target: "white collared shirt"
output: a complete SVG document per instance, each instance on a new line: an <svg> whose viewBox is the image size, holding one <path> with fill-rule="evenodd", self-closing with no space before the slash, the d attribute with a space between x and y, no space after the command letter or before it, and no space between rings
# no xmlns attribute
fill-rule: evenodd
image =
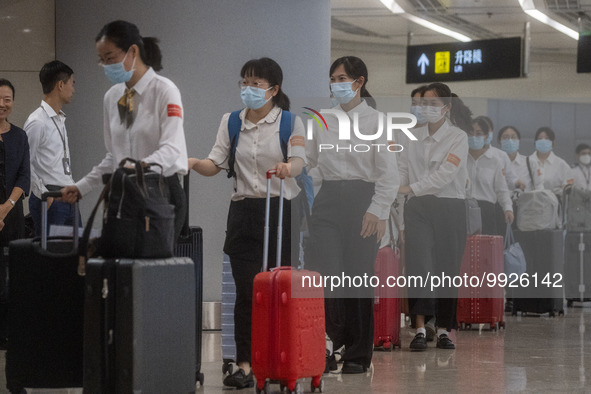
<svg viewBox="0 0 591 394"><path fill-rule="evenodd" d="M584 190L591 190L591 166L587 166L582 164L578 164L577 166L573 168L574 181L574 185Z"/></svg>
<svg viewBox="0 0 591 394"><path fill-rule="evenodd" d="M469 153L467 163L469 179L468 192L474 198L478 200L487 201L494 204L498 201L504 211L512 211L512 203L503 170L503 166L497 155L488 148L482 155L475 159Z"/></svg>
<svg viewBox="0 0 591 394"><path fill-rule="evenodd" d="M542 171L538 166L536 161L530 160L531 176L527 167L527 156L517 153L516 157L511 163L512 168L518 179L525 184L525 191L540 190L544 190ZM532 176L534 183L532 186Z"/></svg>
<svg viewBox="0 0 591 394"><path fill-rule="evenodd" d="M383 220L388 219L391 206L396 196L400 183L397 166L397 157L399 153L387 151L388 143L384 119L382 134L379 139L370 141L362 140L356 136L353 130L354 124L354 113L358 114L358 129L362 134L369 135L375 134L378 129L379 116L385 116L368 105L365 100L348 112L344 111L340 106L333 108L344 112L350 118L351 140L339 140L339 126L338 119L333 115L326 115L327 130L314 127L312 140L307 142L307 155L310 169L316 167L322 180L332 181L349 180L360 180L375 184L375 191L370 205L366 211ZM319 147L333 145L335 149L324 149L319 153ZM380 145L379 150L371 144ZM366 151L366 145L371 147ZM357 146L362 147L354 151Z"/></svg>
<svg viewBox="0 0 591 394"><path fill-rule="evenodd" d="M188 161L185 137L183 125L183 110L180 92L173 82L164 77L158 75L150 67L133 88L136 92L133 97L134 111L134 120L129 128L121 120L118 107L118 102L125 92L126 87L124 83L116 84L107 91L104 97L104 136L107 153L104 159L76 184L82 196L102 184L102 174L111 173L118 168L120 161L128 157L150 163L159 163L163 169L163 175L167 177L176 174L185 175L188 170Z"/></svg>
<svg viewBox="0 0 591 394"><path fill-rule="evenodd" d="M418 140L410 142L407 149L402 152L399 165L401 180L401 185L409 185L416 196L431 195L444 198L464 199L468 177L467 169L468 141L466 133L446 120L433 136L429 136L428 124L412 131Z"/></svg>
<svg viewBox="0 0 591 394"><path fill-rule="evenodd" d="M281 108L275 106L266 116L255 124L245 118L247 109L240 111L241 129L236 149L234 169L236 173L235 190L232 196L233 202L247 198L266 198L267 184L266 172L276 167L278 163L283 162L284 158L281 148L279 130L282 113ZM230 152L230 144L228 126L229 113L225 113L222 118L217 134L216 141L208 157L217 166L224 169L228 169L228 160ZM288 144L287 157L299 157L306 163L304 128L300 118L296 116L293 130ZM297 196L300 190L294 178L285 178L284 197L289 200ZM271 197L280 196L280 182L274 177L271 181Z"/></svg>
<svg viewBox="0 0 591 394"><path fill-rule="evenodd" d="M572 184L574 182L572 169L565 161L556 155L552 151L546 160L542 164L535 151L530 157L530 163L534 162L541 170L543 181L544 189L551 190L557 195L561 195L564 187L568 184Z"/></svg>
<svg viewBox="0 0 591 394"><path fill-rule="evenodd" d="M518 178L514 172L511 164L511 160L505 152L491 145L490 145L488 150L501 162L502 167L507 184L508 190L515 190Z"/></svg>
<svg viewBox="0 0 591 394"><path fill-rule="evenodd" d="M53 108L43 100L41 106L31 113L24 125L24 129L27 134L30 149L31 191L36 197L41 198L41 194L47 191L46 185L65 186L75 184L71 174L66 174L63 161L64 157L69 159L70 155L65 121L66 117L62 110L58 115ZM64 141L66 150L64 153Z"/></svg>

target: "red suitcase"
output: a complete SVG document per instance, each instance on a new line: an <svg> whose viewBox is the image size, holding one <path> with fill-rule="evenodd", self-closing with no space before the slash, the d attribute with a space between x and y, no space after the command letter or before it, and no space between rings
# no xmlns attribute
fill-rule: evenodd
<svg viewBox="0 0 591 394"><path fill-rule="evenodd" d="M374 348L382 349L388 351L397 346L401 346L400 336L401 318L401 312L398 288L394 286L391 287L387 286L375 288L374 307ZM397 277L400 273L400 252L391 238L391 243L378 251L375 266L375 275L380 278L380 283L386 284L389 277Z"/></svg>
<svg viewBox="0 0 591 394"><path fill-rule="evenodd" d="M256 393L267 391L267 379L278 381L292 392L299 392L297 379L305 377L312 377L311 387L313 393L317 388L322 391L323 386L321 378L324 371L326 351L324 310L324 287L302 286L302 280L306 277L311 278L309 283L320 283L320 275L316 272L294 269L290 267L278 267L267 272L268 263L267 258L269 231L269 195L268 193L265 226L265 245L263 271L255 277L253 292L252 331L252 369L257 381ZM279 211L278 250L278 266L281 253L281 234L283 202L283 180L282 182ZM269 191L273 171L268 171L267 175Z"/></svg>
<svg viewBox="0 0 591 394"><path fill-rule="evenodd" d="M502 286L488 287L492 282L486 279L495 275L498 281L499 274L504 272L503 236L473 235L467 237L466 246L461 268L460 277L472 278L471 286L463 286L458 289L457 322L462 329L472 324L490 324L490 328L495 330L499 327L505 327L503 316L504 312L504 291ZM481 282L484 275L484 281L481 286L476 286L475 276Z"/></svg>

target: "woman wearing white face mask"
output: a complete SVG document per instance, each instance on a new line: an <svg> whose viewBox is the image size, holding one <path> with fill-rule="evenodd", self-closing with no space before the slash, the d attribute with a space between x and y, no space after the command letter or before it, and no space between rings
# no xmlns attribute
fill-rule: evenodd
<svg viewBox="0 0 591 394"><path fill-rule="evenodd" d="M552 151L555 139L555 132L549 127L540 127L535 134L535 144L536 152L529 156L529 160L539 167L543 178L543 183L544 189L550 190L558 196L562 196L563 189L574 182L572 170L566 161L555 155Z"/></svg>
<svg viewBox="0 0 591 394"><path fill-rule="evenodd" d="M491 151L490 146L487 142L487 138L491 135L488 131L488 126L485 120L481 118L475 118L472 129L468 134L469 154L467 164L469 179L468 190L472 197L478 200L482 218L482 234L493 235L504 235L506 227L498 228L495 205L498 201L503 211L505 223L512 223L514 218L512 204L503 169L503 165Z"/></svg>
<svg viewBox="0 0 591 394"><path fill-rule="evenodd" d="M573 170L574 174L574 185L582 189L587 190L591 190L591 146L584 144L580 144L576 147L576 151L577 159L578 163Z"/></svg>
<svg viewBox="0 0 591 394"><path fill-rule="evenodd" d="M102 175L114 172L123 159L130 158L150 163L157 163L162 166L163 174L170 189L170 201L175 207L175 240L179 236L186 214L187 207L185 194L180 184L179 175L187 174L187 154L183 123L183 108L179 89L168 79L157 75L155 71L162 70L161 53L155 38L141 36L138 29L134 24L124 21L115 21L105 25L96 37L96 50L106 75L114 85L106 92L103 103L104 121L104 136L107 153L104 159L83 178L74 185L65 187L62 191L64 201L73 202L102 185Z"/></svg>
<svg viewBox="0 0 591 394"><path fill-rule="evenodd" d="M236 300L234 312L236 350L238 369L223 380L224 385L240 389L254 386L254 381L251 369L251 337L253 280L261 270L263 258L265 204L267 189L266 171L274 168L278 177L285 178L282 250L281 265L290 266L292 258L291 247L291 219L296 220L297 214L291 215L292 209L290 201L297 196L300 190L294 178L301 173L305 160L305 142L303 121L296 116L286 153L288 159L285 163L279 133L281 120L289 109L290 101L282 89L283 74L279 65L273 59L261 58L246 62L240 72L240 94L245 108L234 113L238 115L239 129L233 165L231 161L231 145L229 133L230 112L223 115L218 131L215 144L206 159L189 158L189 167L204 176L214 176L224 169L228 170L229 176L235 176L235 184L228 215L224 252L229 255L232 271L236 286ZM280 189L279 182L275 180L271 184L271 203L269 261L275 261L277 236L276 231Z"/></svg>
<svg viewBox="0 0 591 394"><path fill-rule="evenodd" d="M471 112L456 95L452 93L446 84L434 83L427 87L422 99L424 112L429 124L413 131L418 140L411 143L401 154L399 167L401 178L399 193L410 196L404 208L407 274L426 278L430 275L458 275L466 242L466 213L465 200L467 173L468 139L465 131L472 127ZM455 346L448 333L457 327L456 309L457 305L457 289L449 288L440 292L422 292L418 287L408 287L410 314L416 314L416 335L410 345L411 351L425 351L427 347L425 316L435 315L437 327L437 348L454 350Z"/></svg>
<svg viewBox="0 0 591 394"><path fill-rule="evenodd" d="M372 149L359 152L347 147L374 144L388 145L385 132L375 141L362 140L352 131L356 122L359 132L366 135L376 134L382 114L371 107L372 101L366 86L368 79L368 71L364 62L355 56L345 56L334 61L329 72L331 93L340 104L335 110L343 111L343 115L350 119L351 139L339 140L339 123L336 116L325 116L327 129L314 129L313 140L308 142L307 156L310 168L315 168L323 182L315 198L309 225L309 237L305 246L305 259L308 267L327 276L361 278L366 274L372 277L379 242L384 235L387 219L398 188L397 154L383 149ZM373 348L373 289L369 286L351 287L343 286L330 291L326 289L326 330L335 350L345 345L342 373L347 374L363 373L370 367ZM327 359L327 372L337 368L333 355ZM337 146L345 148L319 151L320 146Z"/></svg>
<svg viewBox="0 0 591 394"><path fill-rule="evenodd" d="M505 126L499 130L497 139L501 146L501 150L507 154L510 160L512 169L517 179L516 186L522 191L543 190L543 180L542 173L533 161L530 161L531 174L528 169L526 160L526 156L519 153L520 141L521 137L519 131L513 126Z"/></svg>

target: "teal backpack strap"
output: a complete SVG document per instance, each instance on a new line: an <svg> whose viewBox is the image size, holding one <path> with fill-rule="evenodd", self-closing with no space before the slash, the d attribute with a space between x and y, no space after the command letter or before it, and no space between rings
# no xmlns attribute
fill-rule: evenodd
<svg viewBox="0 0 591 394"><path fill-rule="evenodd" d="M236 151L237 146L241 129L241 123L240 114L241 110L238 110L231 113L228 122L228 129L230 145L230 149L228 161L229 171L228 169L227 176L228 178L235 177L236 173L234 168Z"/></svg>

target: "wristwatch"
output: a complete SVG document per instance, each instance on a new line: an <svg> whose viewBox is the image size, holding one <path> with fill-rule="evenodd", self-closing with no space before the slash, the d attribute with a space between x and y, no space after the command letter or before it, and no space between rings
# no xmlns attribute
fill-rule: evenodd
<svg viewBox="0 0 591 394"><path fill-rule="evenodd" d="M12 205L14 207L16 203L15 202L15 201L9 198L8 199L8 200Z"/></svg>

